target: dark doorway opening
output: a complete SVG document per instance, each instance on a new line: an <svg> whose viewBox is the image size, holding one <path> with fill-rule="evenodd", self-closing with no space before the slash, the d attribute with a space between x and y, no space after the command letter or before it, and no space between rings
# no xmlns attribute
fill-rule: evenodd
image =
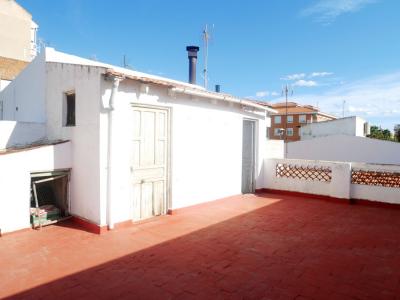
<svg viewBox="0 0 400 300"><path fill-rule="evenodd" d="M33 228L36 228L56 223L69 217L69 209L70 205L69 200L69 188L70 170L56 170L58 171L41 172L31 173L31 190L30 213L30 221Z"/></svg>

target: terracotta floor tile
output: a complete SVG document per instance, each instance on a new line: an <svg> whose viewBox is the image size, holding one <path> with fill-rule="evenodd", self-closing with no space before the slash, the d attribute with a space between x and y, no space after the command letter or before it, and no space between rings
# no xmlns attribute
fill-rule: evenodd
<svg viewBox="0 0 400 300"><path fill-rule="evenodd" d="M257 299L396 299L400 293L400 210L326 201L299 197L264 194L236 196L185 209L171 216L163 216L144 223L136 224L99 235L89 233L67 223L43 228L39 231L27 231L0 237L0 298L20 299Z"/></svg>

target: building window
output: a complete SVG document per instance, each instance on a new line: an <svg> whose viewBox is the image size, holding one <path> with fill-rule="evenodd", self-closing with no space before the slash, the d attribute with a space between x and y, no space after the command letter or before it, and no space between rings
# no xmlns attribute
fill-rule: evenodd
<svg viewBox="0 0 400 300"><path fill-rule="evenodd" d="M287 118L287 122L289 123L293 123L293 116L292 115L288 115Z"/></svg>
<svg viewBox="0 0 400 300"><path fill-rule="evenodd" d="M282 129L280 128L274 128L274 136L280 136L282 132Z"/></svg>
<svg viewBox="0 0 400 300"><path fill-rule="evenodd" d="M274 116L274 123L276 124L280 124L281 122L281 116Z"/></svg>
<svg viewBox="0 0 400 300"><path fill-rule="evenodd" d="M74 126L76 125L75 116L76 101L75 100L75 92L68 92L67 94L66 92L64 99L65 99L64 104L65 102L64 109L63 120L64 126Z"/></svg>
<svg viewBox="0 0 400 300"><path fill-rule="evenodd" d="M293 136L293 128L287 128L287 136Z"/></svg>
<svg viewBox="0 0 400 300"><path fill-rule="evenodd" d="M300 115L299 118L299 122L302 123L306 123L306 115Z"/></svg>

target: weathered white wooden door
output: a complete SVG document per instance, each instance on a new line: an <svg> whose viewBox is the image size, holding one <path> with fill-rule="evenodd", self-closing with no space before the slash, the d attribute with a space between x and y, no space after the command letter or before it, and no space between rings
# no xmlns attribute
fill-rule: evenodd
<svg viewBox="0 0 400 300"><path fill-rule="evenodd" d="M133 107L134 113L133 120L134 124L132 173L134 194L133 205L133 220L139 220L167 213L167 194L168 172L168 144L169 140L168 135L168 110L135 106Z"/></svg>

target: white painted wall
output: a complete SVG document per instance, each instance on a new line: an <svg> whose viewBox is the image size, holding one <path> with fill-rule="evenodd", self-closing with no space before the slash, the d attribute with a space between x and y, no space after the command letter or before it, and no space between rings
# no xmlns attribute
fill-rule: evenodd
<svg viewBox="0 0 400 300"><path fill-rule="evenodd" d="M342 118L339 119L313 123L302 125L300 129L300 140L308 140L320 137L335 135L344 135L365 137L364 130L364 124L366 121L359 117L354 116L350 117Z"/></svg>
<svg viewBox="0 0 400 300"><path fill-rule="evenodd" d="M367 185L351 184L351 198L389 203L400 204L400 188L392 188L388 187ZM353 169L358 170L372 171L383 172L400 173L400 166L395 166L372 164L357 163L353 163L352 166Z"/></svg>
<svg viewBox="0 0 400 300"><path fill-rule="evenodd" d="M1 93L0 97L3 102L3 120L9 120L25 122L46 123L45 98L45 86L46 82L45 65L45 51L44 51L34 59Z"/></svg>
<svg viewBox="0 0 400 300"><path fill-rule="evenodd" d="M29 210L30 204L30 172L43 171L68 168L71 168L71 144L67 142L61 144L45 146L38 148L13 153L3 154L0 155L0 227L2 232L9 232L30 227L30 214Z"/></svg>
<svg viewBox="0 0 400 300"><path fill-rule="evenodd" d="M349 163L329 162L323 161L288 159L265 159L264 164L264 188L297 192L319 195L327 196L346 199L350 199L350 178L351 166ZM291 178L279 177L276 176L276 165L280 163L289 164L306 167L327 167L332 169L332 178L331 182L325 182Z"/></svg>
<svg viewBox="0 0 400 300"><path fill-rule="evenodd" d="M42 123L30 123L26 122L6 121L0 121L0 149L4 149L12 147L25 145L30 144L47 139L46 138L46 125Z"/></svg>
<svg viewBox="0 0 400 300"><path fill-rule="evenodd" d="M282 140L275 140L267 139L265 145L266 149L264 158L284 158L284 141Z"/></svg>
<svg viewBox="0 0 400 300"><path fill-rule="evenodd" d="M100 87L100 75L102 68L82 66L70 64L54 63L49 62L46 66L47 81L46 96L47 126L47 134L49 140L71 140L71 149L73 172L71 176L71 213L99 224L101 223L100 216L100 162L99 153L100 149L99 144L99 118L101 102ZM76 96L76 126L72 127L65 127L62 122L63 104L65 93L74 89Z"/></svg>
<svg viewBox="0 0 400 300"><path fill-rule="evenodd" d="M132 216L132 184L130 168L132 155L130 143L133 122L131 104L138 103L171 108L171 166L170 179L171 185L170 196L171 208L178 208L241 193L241 170L242 126L243 118L257 119L257 146L256 188L262 187L262 166L265 153L266 120L264 111L256 112L247 112L238 104L233 104L178 94L176 98L168 95L166 87L151 85L149 92L143 92L138 82L126 80L121 85L115 101L115 119L114 123L116 134L113 144L115 156L113 167L118 175L112 181L114 193L115 222L129 220ZM62 139L71 141L71 164L73 171L71 177L71 213L101 225L106 225L107 191L107 142L108 120L107 110L101 104L108 102L111 90L111 83L105 81L102 75L108 66L100 63L90 66L93 62L57 52L52 49L46 49L45 53L36 58L7 89L7 115L10 120L42 121L47 124L46 131L48 140ZM64 127L62 123L63 101L64 93L73 89L76 93L76 127ZM32 115L25 114L32 109ZM14 112L16 106L20 108Z"/></svg>
<svg viewBox="0 0 400 300"><path fill-rule="evenodd" d="M351 170L357 170L383 172L396 173L400 173L400 166L358 163L332 162L307 160L289 159L266 159L264 163L264 188L284 191L288 191L327 196L338 198L365 200L387 203L400 204L400 188L395 188L371 185L351 184ZM331 182L327 182L307 180L295 178L276 177L276 164L288 164L306 167L329 167L332 171L332 178Z"/></svg>
<svg viewBox="0 0 400 300"><path fill-rule="evenodd" d="M151 85L148 93L140 93L140 83L127 80L120 83L119 92L115 100L115 118L114 125L117 132L114 143L115 163L112 167L119 176L113 179L114 193L113 197L115 217L115 222L128 220L132 218L132 183L130 169L132 154L131 148L127 147L130 143L133 122L132 107L132 103L171 108L171 199L173 209L179 208L241 193L242 127L243 118L253 118L258 120L257 131L258 147L256 176L262 176L261 169L265 148L265 121L264 112L258 114L245 112L237 105L230 105L225 102L212 101L205 99L182 95L177 95L175 99L167 94L167 89ZM101 156L101 196L104 213L106 208L107 156L107 113L102 113L100 124L101 144L100 148ZM103 82L103 101L107 102L110 96L111 83ZM106 221L105 212L101 219ZM263 185L261 180L257 186Z"/></svg>
<svg viewBox="0 0 400 300"><path fill-rule="evenodd" d="M6 80L4 80L0 79L0 92L8 86L11 82L12 81ZM0 99L1 101L1 96Z"/></svg>
<svg viewBox="0 0 400 300"><path fill-rule="evenodd" d="M335 161L358 162L385 164L395 164L400 165L400 143L360 137L350 136L328 136L305 141L300 141L288 143L288 158L295 159L309 159Z"/></svg>

